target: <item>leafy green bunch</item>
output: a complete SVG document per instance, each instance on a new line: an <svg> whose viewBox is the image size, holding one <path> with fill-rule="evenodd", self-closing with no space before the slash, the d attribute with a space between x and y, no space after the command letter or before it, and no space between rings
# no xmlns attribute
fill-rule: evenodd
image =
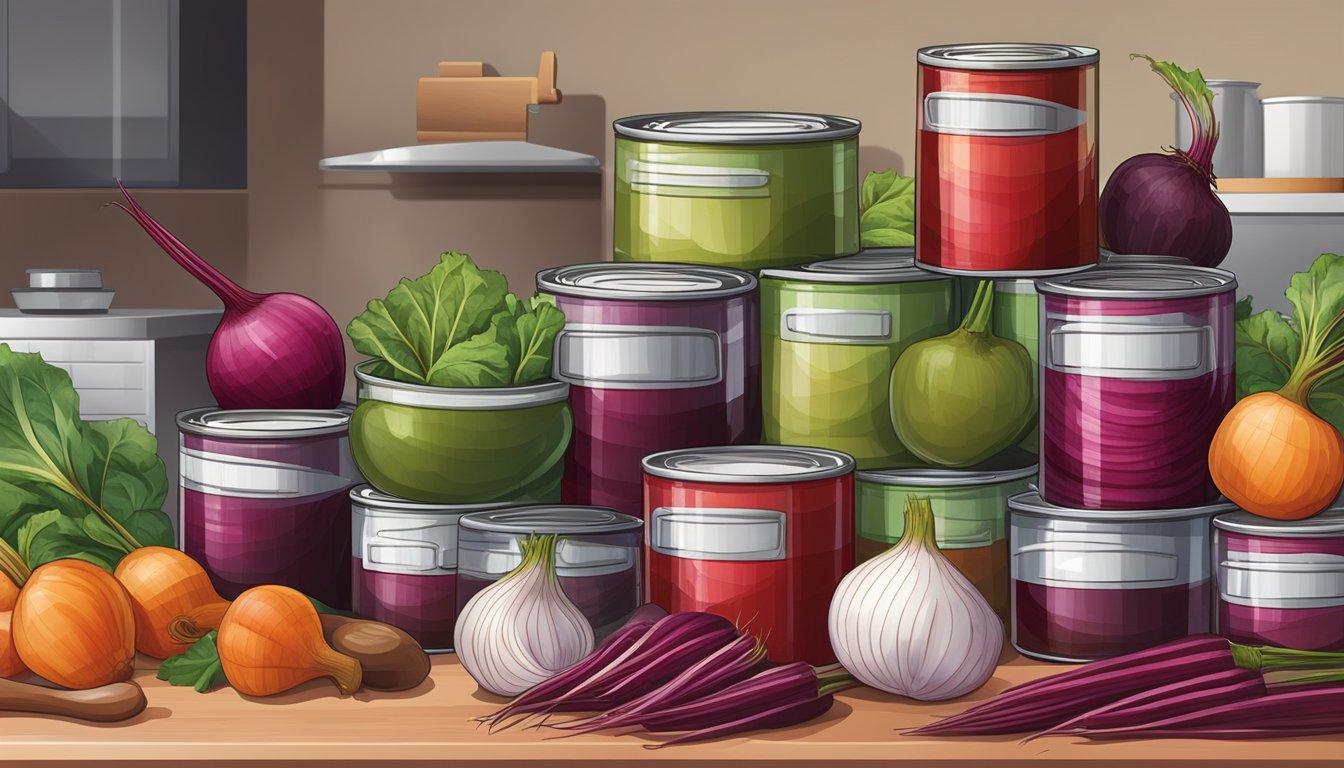
<svg viewBox="0 0 1344 768"><path fill-rule="evenodd" d="M502 387L524 385L550 377L552 345L566 318L548 297L538 295L524 302L508 291L505 277L497 271L479 269L467 254L447 252L427 274L414 279L404 279L383 298L370 301L366 310L349 322L346 331L356 350L377 360L368 367L373 375L402 382L441 387Z"/></svg>
<svg viewBox="0 0 1344 768"><path fill-rule="evenodd" d="M860 195L860 234L861 246L865 248L886 247L909 247L914 245L914 232L915 194L914 177L901 176L894 170L868 173L863 182Z"/></svg>
<svg viewBox="0 0 1344 768"><path fill-rule="evenodd" d="M145 427L128 417L104 422L80 420L79 398L66 371L44 362L39 354L14 352L7 344L0 344L0 535L12 545L30 568L61 558L78 558L112 570L123 556L139 546L174 544L171 523L161 509L167 490L166 470L157 453L157 440Z"/></svg>

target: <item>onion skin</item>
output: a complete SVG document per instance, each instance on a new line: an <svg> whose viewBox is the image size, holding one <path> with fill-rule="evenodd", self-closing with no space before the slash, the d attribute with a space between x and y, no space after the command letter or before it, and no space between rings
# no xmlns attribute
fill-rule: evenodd
<svg viewBox="0 0 1344 768"><path fill-rule="evenodd" d="M1280 520L1298 520L1313 516L1330 505L1338 495L1344 482L1344 439L1334 427L1296 402L1276 392L1262 392L1246 396L1232 408L1215 433L1209 452L1209 466L1215 484L1228 499L1244 510L1260 516Z"/></svg>
<svg viewBox="0 0 1344 768"><path fill-rule="evenodd" d="M22 588L13 612L12 627L19 656L30 670L53 683L71 689L90 689L130 679L134 669L135 643L135 621L130 600L121 584L104 569L82 560L64 559L50 562L36 569Z"/></svg>
<svg viewBox="0 0 1344 768"><path fill-rule="evenodd" d="M1115 253L1176 256L1188 259L1196 266L1215 267L1227 257L1232 240L1231 214L1210 185L1210 180L1182 154L1172 155L1150 153L1130 157L1112 173L1101 195L1098 211L1099 223L1106 246Z"/></svg>

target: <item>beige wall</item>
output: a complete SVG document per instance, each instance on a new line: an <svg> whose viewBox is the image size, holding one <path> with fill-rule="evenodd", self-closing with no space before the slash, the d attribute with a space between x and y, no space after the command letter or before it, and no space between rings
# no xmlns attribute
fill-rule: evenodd
<svg viewBox="0 0 1344 768"><path fill-rule="evenodd" d="M1107 174L1122 159L1172 142L1173 118L1166 87L1128 53L1141 51L1203 69L1207 76L1261 80L1263 96L1313 93L1344 94L1344 70L1338 52L1344 9L1341 0L1127 0L1123 2L946 0L665 0L658 2L619 0L251 0L249 7L249 191L244 194L145 192L145 203L192 246L256 290L295 290L314 296L343 324L400 277L423 273L442 249L463 250L507 274L516 291L530 292L533 273L543 266L599 259L610 251L610 179L527 176L392 175L381 173L320 173L315 164L324 156L414 143L414 81L442 59L482 60L505 74L533 74L541 50L557 50L563 104L545 107L533 119L533 139L610 158L610 120L635 113L692 109L779 109L828 112L862 119L862 170L895 166L908 172L913 160L915 48L932 43L1021 38L1092 45L1104 51L1101 71L1102 167ZM98 208L103 192L0 192L0 245L9 285L18 285L26 265L103 266L122 306L210 304L208 294L192 285L123 218Z"/></svg>

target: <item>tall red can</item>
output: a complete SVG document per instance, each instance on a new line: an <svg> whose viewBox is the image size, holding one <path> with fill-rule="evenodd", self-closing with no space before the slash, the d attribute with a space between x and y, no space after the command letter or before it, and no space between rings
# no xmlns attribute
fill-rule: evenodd
<svg viewBox="0 0 1344 768"><path fill-rule="evenodd" d="M916 172L916 260L920 267L944 273L1023 277L1063 273L1087 268L1098 262L1097 82L1098 50L1086 47L1022 43L978 43L928 47L917 51L919 109Z"/></svg>
<svg viewBox="0 0 1344 768"><path fill-rule="evenodd" d="M831 595L854 562L853 507L854 460L846 454L817 448L782 446L720 446L655 453L643 459L649 600L670 611L708 611L747 625L765 642L770 660L778 662L805 661L815 665L835 662L827 630Z"/></svg>

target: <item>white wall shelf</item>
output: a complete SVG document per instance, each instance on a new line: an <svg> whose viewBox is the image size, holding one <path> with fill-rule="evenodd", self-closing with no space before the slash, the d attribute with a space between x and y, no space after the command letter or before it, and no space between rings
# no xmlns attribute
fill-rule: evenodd
<svg viewBox="0 0 1344 768"><path fill-rule="evenodd" d="M1344 193L1301 193L1219 192L1218 195L1233 215L1344 214Z"/></svg>

